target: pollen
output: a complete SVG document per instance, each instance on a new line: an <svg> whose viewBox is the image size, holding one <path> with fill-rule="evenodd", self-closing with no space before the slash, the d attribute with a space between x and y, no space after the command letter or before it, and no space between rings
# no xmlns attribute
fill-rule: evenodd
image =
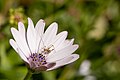
<svg viewBox="0 0 120 80"><path fill-rule="evenodd" d="M36 53L35 53L31 54L31 55L28 59L31 65L31 67L36 67L43 66L48 63L46 61L45 59L45 56L39 53L40 54Z"/></svg>

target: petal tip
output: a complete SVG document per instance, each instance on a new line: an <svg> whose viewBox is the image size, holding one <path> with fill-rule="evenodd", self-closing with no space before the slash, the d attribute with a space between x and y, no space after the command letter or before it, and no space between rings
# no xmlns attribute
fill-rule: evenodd
<svg viewBox="0 0 120 80"><path fill-rule="evenodd" d="M77 50L79 47L79 45L78 44L74 44L74 45L76 48Z"/></svg>
<svg viewBox="0 0 120 80"><path fill-rule="evenodd" d="M79 59L80 57L80 55L76 54L72 54L73 59L72 63L73 62Z"/></svg>
<svg viewBox="0 0 120 80"><path fill-rule="evenodd" d="M58 26L57 22L54 22L50 25L55 27L58 28Z"/></svg>
<svg viewBox="0 0 120 80"><path fill-rule="evenodd" d="M56 22L54 22L51 24L58 25L58 23Z"/></svg>
<svg viewBox="0 0 120 80"><path fill-rule="evenodd" d="M23 22L19 21L21 22L18 22L18 26L19 25Z"/></svg>
<svg viewBox="0 0 120 80"><path fill-rule="evenodd" d="M72 38L71 41L74 41L74 38Z"/></svg>
<svg viewBox="0 0 120 80"><path fill-rule="evenodd" d="M41 21L45 21L42 19L38 20Z"/></svg>
<svg viewBox="0 0 120 80"><path fill-rule="evenodd" d="M26 19L31 20L31 18L29 17Z"/></svg>
<svg viewBox="0 0 120 80"><path fill-rule="evenodd" d="M28 17L27 20L28 18L28 23L29 25L32 21L31 18Z"/></svg>
<svg viewBox="0 0 120 80"><path fill-rule="evenodd" d="M11 44L13 39L10 39L9 42Z"/></svg>
<svg viewBox="0 0 120 80"><path fill-rule="evenodd" d="M11 29L12 34L14 31L18 31L13 27Z"/></svg>
<svg viewBox="0 0 120 80"><path fill-rule="evenodd" d="M45 21L42 19L41 18L38 22L45 24Z"/></svg>
<svg viewBox="0 0 120 80"><path fill-rule="evenodd" d="M80 55L76 54L74 54L74 58L76 58L76 60L80 58Z"/></svg>
<svg viewBox="0 0 120 80"><path fill-rule="evenodd" d="M68 35L68 31L64 31L62 32L66 35Z"/></svg>

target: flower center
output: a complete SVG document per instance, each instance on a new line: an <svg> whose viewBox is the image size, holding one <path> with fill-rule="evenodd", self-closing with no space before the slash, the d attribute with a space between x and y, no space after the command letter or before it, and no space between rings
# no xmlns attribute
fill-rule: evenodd
<svg viewBox="0 0 120 80"><path fill-rule="evenodd" d="M45 61L45 56L41 55L43 54L34 53L32 54L31 55L28 59L31 65L31 67L37 67L47 64L46 59Z"/></svg>
<svg viewBox="0 0 120 80"><path fill-rule="evenodd" d="M45 71L50 68L51 68L56 65L56 62L47 62L46 59L46 55L47 57L49 53L52 53L50 52L54 50L54 46L52 45L46 48L46 46L45 46L42 48L41 48L40 52L34 53L33 53L27 58L29 62L28 66L29 64L29 69L34 72L39 73L41 71Z"/></svg>

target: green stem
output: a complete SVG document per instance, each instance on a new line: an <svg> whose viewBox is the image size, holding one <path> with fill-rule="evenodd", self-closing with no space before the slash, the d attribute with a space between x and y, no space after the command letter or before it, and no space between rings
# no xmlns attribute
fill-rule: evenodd
<svg viewBox="0 0 120 80"><path fill-rule="evenodd" d="M32 75L32 73L29 69L24 79L25 80L30 80L30 79Z"/></svg>

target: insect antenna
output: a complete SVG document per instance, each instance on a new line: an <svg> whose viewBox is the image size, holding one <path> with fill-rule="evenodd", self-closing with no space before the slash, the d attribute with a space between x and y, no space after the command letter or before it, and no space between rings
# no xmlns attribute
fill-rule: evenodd
<svg viewBox="0 0 120 80"><path fill-rule="evenodd" d="M43 34L40 35L40 34L38 34L38 37L40 37L40 39L38 44L38 47L36 51L37 53L39 53L39 48L40 48L40 45L42 41L43 46L45 46L43 39L42 38L43 37ZM38 30L36 30L37 32L38 33ZM37 36L37 35L36 35ZM37 37L36 38L37 38ZM37 40L37 39L36 40Z"/></svg>

